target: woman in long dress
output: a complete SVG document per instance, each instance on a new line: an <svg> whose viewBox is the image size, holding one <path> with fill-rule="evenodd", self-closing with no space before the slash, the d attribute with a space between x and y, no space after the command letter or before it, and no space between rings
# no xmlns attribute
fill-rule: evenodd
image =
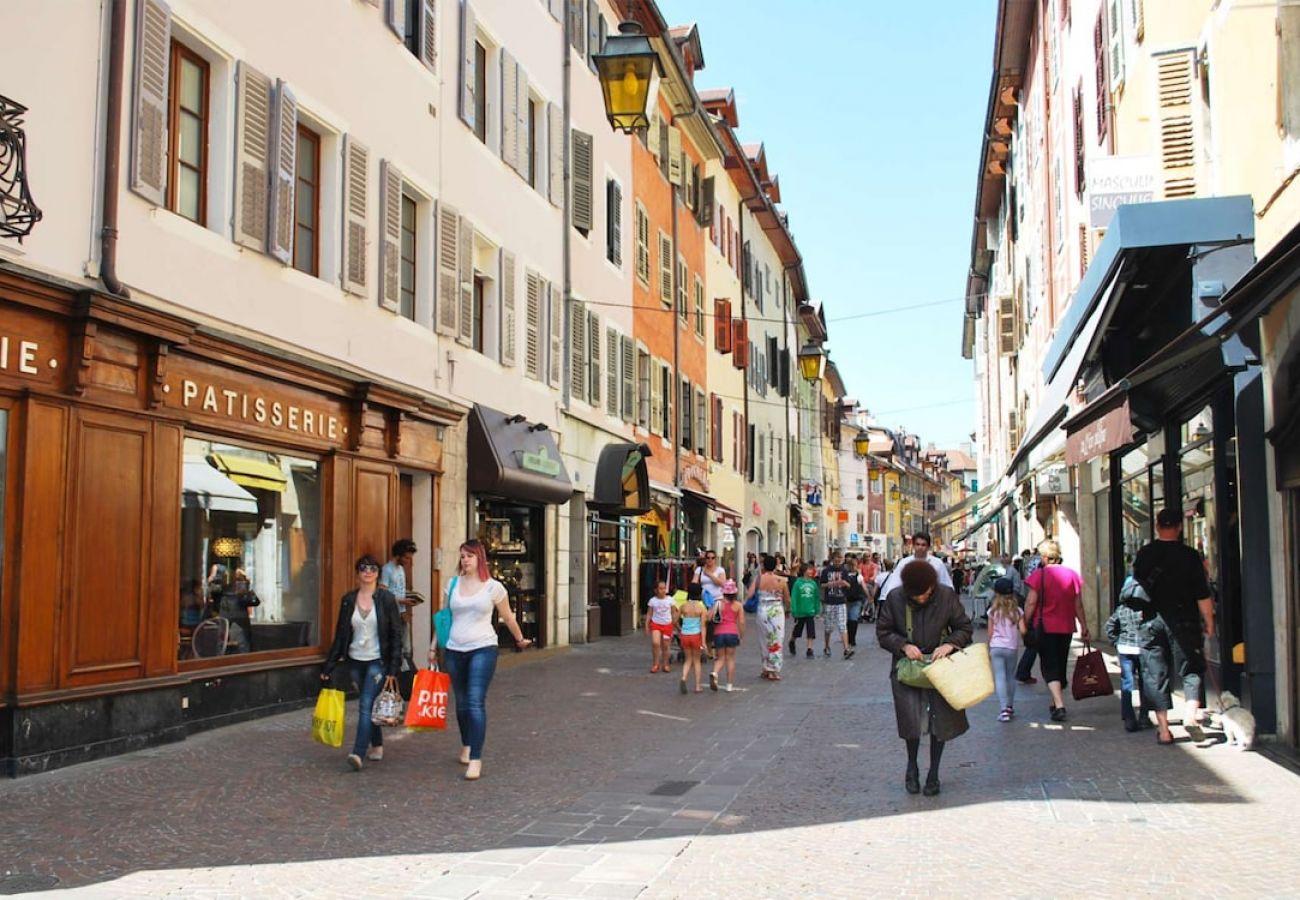
<svg viewBox="0 0 1300 900"><path fill-rule="evenodd" d="M783 661L783 646L785 638L785 617L790 605L788 579L776 573L777 560L774 556L765 555L762 560L762 572L756 580L755 591L758 618L763 637L760 647L762 658L762 678L775 681L780 680Z"/></svg>

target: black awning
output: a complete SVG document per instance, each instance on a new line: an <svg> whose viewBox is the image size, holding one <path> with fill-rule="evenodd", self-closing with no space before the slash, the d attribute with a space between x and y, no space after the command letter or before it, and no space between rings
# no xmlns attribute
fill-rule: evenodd
<svg viewBox="0 0 1300 900"><path fill-rule="evenodd" d="M471 491L542 503L565 503L571 498L572 488L552 432L543 424L531 424L521 415L508 416L504 413L477 404L470 414L468 433L468 483Z"/></svg>
<svg viewBox="0 0 1300 900"><path fill-rule="evenodd" d="M652 455L648 445L621 442L607 445L601 450L596 469L593 491L594 499L588 502L588 506L610 516L641 516L651 509L649 478L645 460Z"/></svg>

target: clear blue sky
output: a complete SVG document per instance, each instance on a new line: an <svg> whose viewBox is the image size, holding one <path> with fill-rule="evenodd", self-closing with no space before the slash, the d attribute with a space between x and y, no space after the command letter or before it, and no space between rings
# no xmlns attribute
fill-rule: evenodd
<svg viewBox="0 0 1300 900"><path fill-rule="evenodd" d="M941 446L957 446L976 427L973 369L960 355L961 326L981 134L990 84L995 3L991 0L951 0L900 4L843 0L658 0L670 24L698 23L706 66L697 76L697 89L729 86L736 90L742 140L765 143L770 170L780 176L783 204L803 257L812 295L825 305L832 355L851 395L889 427L902 426Z"/></svg>

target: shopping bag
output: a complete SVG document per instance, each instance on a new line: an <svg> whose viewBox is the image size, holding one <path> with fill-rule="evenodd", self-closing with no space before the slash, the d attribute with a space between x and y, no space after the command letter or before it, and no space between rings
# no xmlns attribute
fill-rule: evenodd
<svg viewBox="0 0 1300 900"><path fill-rule="evenodd" d="M1077 701L1094 697L1110 697L1113 693L1112 682L1102 653L1091 648L1090 644L1085 643L1085 652L1080 655L1076 661L1071 686L1072 697Z"/></svg>
<svg viewBox="0 0 1300 900"><path fill-rule="evenodd" d="M373 704L371 718L373 723L382 726L395 726L403 724L405 706L398 690L391 688L384 688L376 698Z"/></svg>
<svg viewBox="0 0 1300 900"><path fill-rule="evenodd" d="M929 664L929 657L923 657L920 661L904 657L896 661L895 668L898 681L907 686L919 689L931 689L933 686L927 676L927 671Z"/></svg>
<svg viewBox="0 0 1300 900"><path fill-rule="evenodd" d="M995 688L987 644L977 643L933 661L924 671L933 686L950 706L957 710L963 710L974 706L993 694Z"/></svg>
<svg viewBox="0 0 1300 900"><path fill-rule="evenodd" d="M447 724L450 680L447 674L437 670L423 669L416 672L412 692L412 699L406 710L405 724L413 730L438 730L445 729Z"/></svg>
<svg viewBox="0 0 1300 900"><path fill-rule="evenodd" d="M320 691L312 718L312 738L327 746L337 748L342 746L344 733L345 695L343 691L327 688Z"/></svg>

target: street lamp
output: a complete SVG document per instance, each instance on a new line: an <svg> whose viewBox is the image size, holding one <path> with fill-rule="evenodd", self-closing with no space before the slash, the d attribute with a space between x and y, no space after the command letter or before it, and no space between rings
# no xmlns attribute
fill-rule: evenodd
<svg viewBox="0 0 1300 900"><path fill-rule="evenodd" d="M857 456L865 458L868 455L870 447L870 435L863 427L859 429L853 440L853 447Z"/></svg>
<svg viewBox="0 0 1300 900"><path fill-rule="evenodd" d="M624 20L619 26L619 33L607 36L601 52L593 55L604 97L607 117L612 127L628 134L649 126L648 111L654 108L662 72L658 55L638 23Z"/></svg>
<svg viewBox="0 0 1300 900"><path fill-rule="evenodd" d="M797 357L801 375L810 384L816 383L822 376L822 372L825 356L820 346L810 340L798 352Z"/></svg>

